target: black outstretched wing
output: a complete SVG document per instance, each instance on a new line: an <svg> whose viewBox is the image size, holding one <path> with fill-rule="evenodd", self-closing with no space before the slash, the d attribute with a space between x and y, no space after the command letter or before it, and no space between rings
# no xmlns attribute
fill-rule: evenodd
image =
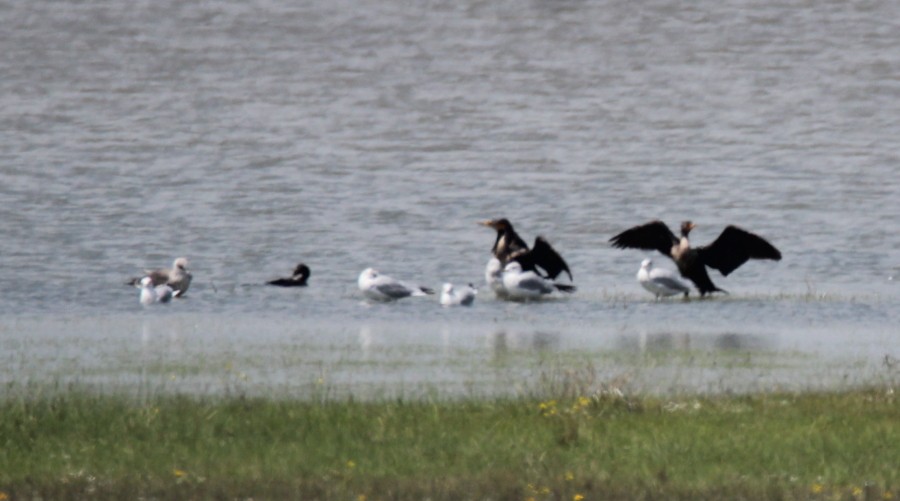
<svg viewBox="0 0 900 501"><path fill-rule="evenodd" d="M531 250L513 258L519 262L524 270L535 270L535 266L541 268L546 274L546 278L554 279L564 271L568 274L570 280L574 280L567 264L561 256L544 238L539 236L537 237Z"/></svg>
<svg viewBox="0 0 900 501"><path fill-rule="evenodd" d="M620 248L634 248L646 250L656 250L667 256L671 256L671 248L680 241L671 230L662 221L656 220L645 224L631 228L611 238L610 241L613 247Z"/></svg>
<svg viewBox="0 0 900 501"><path fill-rule="evenodd" d="M750 259L764 259L781 260L781 254L778 250L763 238L734 226L728 226L719 236L716 240L707 246L697 248L700 261L707 266L719 270L725 277Z"/></svg>

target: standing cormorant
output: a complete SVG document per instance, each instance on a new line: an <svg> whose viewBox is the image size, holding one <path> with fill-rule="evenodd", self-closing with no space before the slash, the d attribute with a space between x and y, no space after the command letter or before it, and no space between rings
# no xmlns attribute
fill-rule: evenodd
<svg viewBox="0 0 900 501"><path fill-rule="evenodd" d="M680 274L693 282L700 292L701 296L717 291L726 292L713 284L706 270L707 266L719 270L725 277L750 259L764 259L781 260L781 254L775 247L761 237L734 226L727 226L716 240L707 246L691 247L688 236L695 225L688 220L681 224L681 235L679 239L662 221L656 220L645 224L631 228L611 238L612 246L618 248L634 248L648 250L656 250L670 257L677 264Z"/></svg>

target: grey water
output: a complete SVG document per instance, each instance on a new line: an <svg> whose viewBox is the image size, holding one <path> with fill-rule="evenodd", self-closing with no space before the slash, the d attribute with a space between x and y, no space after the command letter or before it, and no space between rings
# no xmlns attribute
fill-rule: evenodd
<svg viewBox="0 0 900 501"><path fill-rule="evenodd" d="M900 4L889 0L804 2L787 0L721 1L531 0L232 2L0 1L0 278L0 380L8 392L24 386L85 385L103 390L280 395L515 395L567 384L658 393L799 390L897 384L900 368ZM727 277L711 276L729 295L707 300L655 302L634 280L643 257L672 268L663 256L608 247L611 235L657 217L675 228L685 218L698 223L692 241L708 244L730 223L760 234L782 250L784 260L750 262ZM494 235L476 221L507 216L527 242L543 234L568 261L579 291L568 297L533 303L499 302L482 283ZM412 298L390 304L368 304L355 289L358 272L368 267L438 289L443 281L483 285L471 308L441 308L435 298ZM176 256L187 256L195 279L186 298L158 308L142 308L126 281L148 267L168 266ZM307 289L278 289L262 286L303 261L313 270Z"/></svg>

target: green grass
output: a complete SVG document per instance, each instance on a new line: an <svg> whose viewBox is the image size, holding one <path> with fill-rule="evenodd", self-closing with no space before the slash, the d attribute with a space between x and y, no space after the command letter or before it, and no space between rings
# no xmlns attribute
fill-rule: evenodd
<svg viewBox="0 0 900 501"><path fill-rule="evenodd" d="M133 499L137 498L312 499L553 500L602 499L900 499L900 406L890 391L881 389L829 394L790 394L703 398L629 398L613 392L556 401L529 399L441 401L335 401L319 402L265 399L158 396L145 400L73 390L40 396L8 395L0 400L0 499L45 498Z"/></svg>

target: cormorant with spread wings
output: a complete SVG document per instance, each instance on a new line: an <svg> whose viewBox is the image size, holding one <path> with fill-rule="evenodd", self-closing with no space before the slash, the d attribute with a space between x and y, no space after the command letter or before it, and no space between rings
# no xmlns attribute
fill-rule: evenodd
<svg viewBox="0 0 900 501"><path fill-rule="evenodd" d="M634 248L648 250L656 250L672 259L677 264L680 274L694 283L702 296L716 291L727 292L713 285L705 267L717 268L725 277L750 259L762 259L781 260L781 253L762 237L732 225L727 226L716 240L707 246L691 247L688 236L695 225L688 220L681 224L681 235L679 239L662 221L656 220L627 230L609 239L612 246L618 248Z"/></svg>

